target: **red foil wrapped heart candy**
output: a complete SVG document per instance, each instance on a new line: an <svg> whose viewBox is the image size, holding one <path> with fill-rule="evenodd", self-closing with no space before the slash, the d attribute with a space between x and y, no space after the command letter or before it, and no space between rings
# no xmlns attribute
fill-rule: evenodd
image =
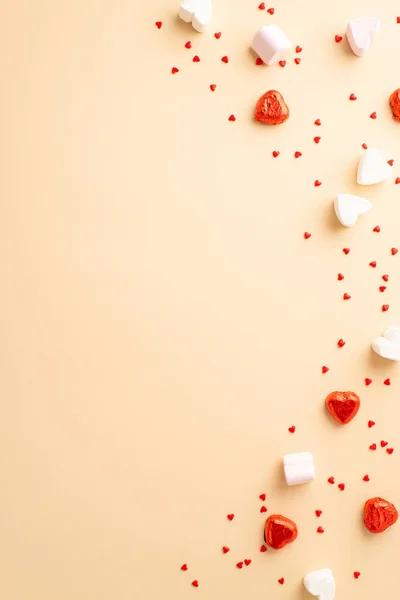
<svg viewBox="0 0 400 600"><path fill-rule="evenodd" d="M400 88L398 88L391 94L390 99L390 105L392 110L393 116L396 120L400 120Z"/></svg>
<svg viewBox="0 0 400 600"><path fill-rule="evenodd" d="M289 117L289 109L284 100L282 95L278 91L270 90L263 95L257 102L255 112L255 119L265 124L276 125L284 123Z"/></svg>
<svg viewBox="0 0 400 600"><path fill-rule="evenodd" d="M380 533L384 531L396 522L398 518L398 512L393 504L382 498L378 497L368 499L364 506L364 523L367 529L372 533Z"/></svg>
<svg viewBox="0 0 400 600"><path fill-rule="evenodd" d="M360 406L360 398L353 392L343 392L335 391L328 395L325 402L326 403L326 407L332 417L340 424L348 424L356 415Z"/></svg>
<svg viewBox="0 0 400 600"><path fill-rule="evenodd" d="M282 548L286 545L295 541L298 535L298 530L296 524L289 519L281 515L273 514L267 520L265 524L265 531L264 535L265 541L269 546L277 550Z"/></svg>

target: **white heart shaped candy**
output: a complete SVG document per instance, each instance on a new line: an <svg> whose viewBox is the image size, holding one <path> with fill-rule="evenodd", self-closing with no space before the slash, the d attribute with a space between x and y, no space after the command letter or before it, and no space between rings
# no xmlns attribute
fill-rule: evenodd
<svg viewBox="0 0 400 600"><path fill-rule="evenodd" d="M359 162L357 174L357 183L361 185L371 185L383 182L392 176L392 168L385 160L377 148L368 148L363 154Z"/></svg>
<svg viewBox="0 0 400 600"><path fill-rule="evenodd" d="M334 202L334 209L337 217L344 227L350 227L356 224L359 216L369 211L372 207L371 203L367 200L361 197L349 194L338 194Z"/></svg>
<svg viewBox="0 0 400 600"><path fill-rule="evenodd" d="M308 592L322 600L334 600L335 594L335 581L331 569L320 569L306 574L303 580L304 585Z"/></svg>
<svg viewBox="0 0 400 600"><path fill-rule="evenodd" d="M380 356L389 360L396 361L400 361L400 327L396 326L391 326L384 331L383 335L375 339L372 344L372 349Z"/></svg>
<svg viewBox="0 0 400 600"><path fill-rule="evenodd" d="M378 32L380 27L380 23L378 19L370 17L362 17L351 20L348 24L346 31L346 35L350 46L354 54L358 56L363 56L369 48L372 40Z"/></svg>
<svg viewBox="0 0 400 600"><path fill-rule="evenodd" d="M183 0L180 6L179 12L179 16L185 23L191 23L194 29L199 32L204 32L207 26L211 22L212 12L212 7L211 0Z"/></svg>

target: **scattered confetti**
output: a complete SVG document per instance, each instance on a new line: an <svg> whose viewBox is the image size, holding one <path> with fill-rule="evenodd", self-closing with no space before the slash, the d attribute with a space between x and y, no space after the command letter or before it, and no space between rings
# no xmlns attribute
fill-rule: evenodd
<svg viewBox="0 0 400 600"><path fill-rule="evenodd" d="M324 533L324 530L320 525L317 529L317 533L322 533L320 534Z"/></svg>
<svg viewBox="0 0 400 600"><path fill-rule="evenodd" d="M350 251L350 248L343 248L343 251L345 255L348 255Z"/></svg>
<svg viewBox="0 0 400 600"><path fill-rule="evenodd" d="M370 266L373 268L375 268L377 264L376 261L372 261L369 263L369 267Z"/></svg>
<svg viewBox="0 0 400 600"><path fill-rule="evenodd" d="M181 568L182 571L187 571L188 569L188 567L186 563L182 565Z"/></svg>
<svg viewBox="0 0 400 600"><path fill-rule="evenodd" d="M338 281L340 281L344 279L344 275L342 273L338 273L337 277Z"/></svg>
<svg viewBox="0 0 400 600"><path fill-rule="evenodd" d="M225 554L229 552L230 550L230 548L226 546L223 546L222 549L223 553Z"/></svg>
<svg viewBox="0 0 400 600"><path fill-rule="evenodd" d="M370 114L370 118L372 119L376 119L377 118L377 114L378 113L374 112Z"/></svg>
<svg viewBox="0 0 400 600"><path fill-rule="evenodd" d="M251 564L252 560L250 559L245 559L244 562L245 565L248 566Z"/></svg>
<svg viewBox="0 0 400 600"><path fill-rule="evenodd" d="M280 152L279 151L275 151L275 149L272 153L273 157L275 158L279 156L280 154Z"/></svg>
<svg viewBox="0 0 400 600"><path fill-rule="evenodd" d="M233 514L228 514L227 517L229 521L232 521L233 520L235 515Z"/></svg>
<svg viewBox="0 0 400 600"><path fill-rule="evenodd" d="M288 428L288 430L290 433L294 433L296 428L294 427L296 426L292 426Z"/></svg>
<svg viewBox="0 0 400 600"><path fill-rule="evenodd" d="M370 445L369 448L371 450L376 450L377 446L376 443L374 443Z"/></svg>
<svg viewBox="0 0 400 600"><path fill-rule="evenodd" d="M174 74L175 74L179 72L179 69L175 67L173 67L171 71L173 75Z"/></svg>
<svg viewBox="0 0 400 600"><path fill-rule="evenodd" d="M372 379L368 378L365 378L365 385L368 386L372 383Z"/></svg>
<svg viewBox="0 0 400 600"><path fill-rule="evenodd" d="M298 158L302 156L302 153L298 151L297 150L294 154L294 157L297 158Z"/></svg>
<svg viewBox="0 0 400 600"><path fill-rule="evenodd" d="M391 166L393 166L394 162L394 160L392 159L388 160L387 163Z"/></svg>
<svg viewBox="0 0 400 600"><path fill-rule="evenodd" d="M271 8L267 9L267 12L271 15L273 15L275 11L275 10L274 8Z"/></svg>
<svg viewBox="0 0 400 600"><path fill-rule="evenodd" d="M391 248L391 253L392 255L396 255L398 253L398 249L394 247Z"/></svg>
<svg viewBox="0 0 400 600"><path fill-rule="evenodd" d="M316 187L318 187L322 185L322 182L318 180L315 180L314 185Z"/></svg>
<svg viewBox="0 0 400 600"><path fill-rule="evenodd" d="M263 553L267 551L267 547L263 544L262 546L261 544L260 551L262 553Z"/></svg>
<svg viewBox="0 0 400 600"><path fill-rule="evenodd" d="M315 510L315 513L317 517L320 517L323 511L318 509L319 510Z"/></svg>
<svg viewBox="0 0 400 600"><path fill-rule="evenodd" d="M385 287L387 286L379 286L379 291L383 293L387 288Z"/></svg>
<svg viewBox="0 0 400 600"><path fill-rule="evenodd" d="M258 8L261 10L265 10L266 6L264 2L263 2L259 4Z"/></svg>
<svg viewBox="0 0 400 600"><path fill-rule="evenodd" d="M198 580L193 580L191 584L192 586L197 588L199 585L199 584Z"/></svg>
<svg viewBox="0 0 400 600"><path fill-rule="evenodd" d="M362 146L362 148L366 150L367 148L368 150L368 147L366 143L363 143Z"/></svg>
<svg viewBox="0 0 400 600"><path fill-rule="evenodd" d="M387 447L386 452L391 455L394 451L394 449L392 448L388 448Z"/></svg>
<svg viewBox="0 0 400 600"><path fill-rule="evenodd" d="M396 177L395 184L399 184L400 182L400 177Z"/></svg>
<svg viewBox="0 0 400 600"><path fill-rule="evenodd" d="M304 233L304 238L307 239L309 239L311 237L311 233L307 232Z"/></svg>
<svg viewBox="0 0 400 600"><path fill-rule="evenodd" d="M200 62L200 59L198 55L195 55L193 58L193 62Z"/></svg>
<svg viewBox="0 0 400 600"><path fill-rule="evenodd" d="M360 576L360 572L356 571L353 573L355 579L358 579Z"/></svg>
<svg viewBox="0 0 400 600"><path fill-rule="evenodd" d="M382 448L386 447L388 444L388 442L383 440L381 440L380 444Z"/></svg>
<svg viewBox="0 0 400 600"><path fill-rule="evenodd" d="M339 485L338 483L338 488L342 491L344 491L345 487L345 484L344 483L340 483Z"/></svg>
<svg viewBox="0 0 400 600"><path fill-rule="evenodd" d="M343 37L339 35L335 35L335 42L338 43L342 41Z"/></svg>
<svg viewBox="0 0 400 600"><path fill-rule="evenodd" d="M216 39L220 39L220 38L222 34L221 32L216 32L215 34L214 32L214 36Z"/></svg>
<svg viewBox="0 0 400 600"><path fill-rule="evenodd" d="M278 578L278 583L282 585L284 584L284 579L283 577L279 579Z"/></svg>
<svg viewBox="0 0 400 600"><path fill-rule="evenodd" d="M343 296L344 301L345 300L347 300L351 299L351 295L350 295L347 293L346 292Z"/></svg>
<svg viewBox="0 0 400 600"><path fill-rule="evenodd" d="M267 512L267 508L264 506L263 505L260 509L260 513L265 513Z"/></svg>
<svg viewBox="0 0 400 600"><path fill-rule="evenodd" d="M391 382L390 378L386 378L388 379L385 379L383 383L384 383L384 385L388 386L392 383Z"/></svg>
<svg viewBox="0 0 400 600"><path fill-rule="evenodd" d="M314 123L315 125L320 126L321 126L321 121L320 119L316 119Z"/></svg>
<svg viewBox="0 0 400 600"><path fill-rule="evenodd" d="M351 93L350 97L349 95L349 100L353 101L357 100L357 98L354 93Z"/></svg>
<svg viewBox="0 0 400 600"><path fill-rule="evenodd" d="M156 21L158 22L155 22L156 27L159 29L161 29L162 25L162 22L160 21Z"/></svg>
<svg viewBox="0 0 400 600"><path fill-rule="evenodd" d="M265 501L266 497L266 495L267 494L264 493L260 494L259 498L260 500Z"/></svg>
<svg viewBox="0 0 400 600"><path fill-rule="evenodd" d="M302 47L298 45L297 45L295 49L295 52L298 53L302 52Z"/></svg>
<svg viewBox="0 0 400 600"><path fill-rule="evenodd" d="M236 121L236 117L232 114L231 116L230 114L229 121L233 122Z"/></svg>
<svg viewBox="0 0 400 600"><path fill-rule="evenodd" d="M280 62L279 60L279 64L282 68L285 67L286 63L286 62L285 60L281 60Z"/></svg>
<svg viewBox="0 0 400 600"><path fill-rule="evenodd" d="M294 59L295 64L299 65L301 62L301 58L298 57Z"/></svg>
<svg viewBox="0 0 400 600"><path fill-rule="evenodd" d="M386 282L388 282L389 278L389 275L388 274L384 274L382 277L382 279Z"/></svg>
<svg viewBox="0 0 400 600"><path fill-rule="evenodd" d="M375 425L375 421L371 420L369 420L368 423L368 427L371 428Z"/></svg>
<svg viewBox="0 0 400 600"><path fill-rule="evenodd" d="M363 481L368 482L370 481L369 475L367 474L363 477Z"/></svg>
<svg viewBox="0 0 400 600"><path fill-rule="evenodd" d="M211 91L215 91L216 87L217 87L216 84L211 84L210 87Z"/></svg>
<svg viewBox="0 0 400 600"><path fill-rule="evenodd" d="M342 348L345 344L345 341L343 339L339 339L337 343L338 347Z"/></svg>
<svg viewBox="0 0 400 600"><path fill-rule="evenodd" d="M239 561L241 562L236 563L236 567L239 569L242 569L243 565L243 561Z"/></svg>
<svg viewBox="0 0 400 600"><path fill-rule="evenodd" d="M315 138L314 136L314 141L317 145L320 141L321 139L321 137L317 136Z"/></svg>
<svg viewBox="0 0 400 600"><path fill-rule="evenodd" d="M221 61L225 63L226 65L229 61L229 60L228 56L223 56L221 59Z"/></svg>
<svg viewBox="0 0 400 600"><path fill-rule="evenodd" d="M190 49L192 48L192 44L191 41L189 41L185 43L185 48Z"/></svg>
<svg viewBox="0 0 400 600"><path fill-rule="evenodd" d="M325 366L323 366L322 369L322 373L324 374L328 372L329 371L329 367Z"/></svg>
<svg viewBox="0 0 400 600"><path fill-rule="evenodd" d="M383 306L382 304L382 312L385 312L389 310L389 306L388 304L384 304Z"/></svg>
<svg viewBox="0 0 400 600"><path fill-rule="evenodd" d="M329 477L331 478L328 478L327 482L328 480L328 484L329 483L333 485L335 482L334 477Z"/></svg>
<svg viewBox="0 0 400 600"><path fill-rule="evenodd" d="M379 226L375 226L373 229L373 232L379 232L381 231Z"/></svg>

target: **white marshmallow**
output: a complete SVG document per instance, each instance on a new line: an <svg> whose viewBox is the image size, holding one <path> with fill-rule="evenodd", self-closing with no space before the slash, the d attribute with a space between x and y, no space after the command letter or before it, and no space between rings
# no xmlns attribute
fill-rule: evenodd
<svg viewBox="0 0 400 600"><path fill-rule="evenodd" d="M306 483L316 478L314 463L312 454L309 452L301 452L303 453L291 454L283 456L284 471L286 482L289 486Z"/></svg>
<svg viewBox="0 0 400 600"><path fill-rule="evenodd" d="M212 13L212 7L211 0L183 0L180 6L179 12L179 16L185 23L192 23L193 28L199 32L204 32L211 21Z"/></svg>
<svg viewBox="0 0 400 600"><path fill-rule="evenodd" d="M372 185L383 182L392 176L392 168L385 160L379 151L375 148L368 148L363 154L358 165L357 178L357 183L361 185Z"/></svg>
<svg viewBox="0 0 400 600"><path fill-rule="evenodd" d="M306 574L303 580L304 585L308 592L322 600L334 600L335 594L335 581L331 569L320 569Z"/></svg>
<svg viewBox="0 0 400 600"><path fill-rule="evenodd" d="M372 344L372 349L380 356L389 360L396 361L400 361L400 327L396 326L391 326L384 331L383 335L375 339Z"/></svg>
<svg viewBox="0 0 400 600"><path fill-rule="evenodd" d="M380 27L380 23L378 19L370 17L363 17L354 19L349 22L346 31L346 35L350 46L354 54L360 57L364 55L370 47L372 39L378 32Z"/></svg>
<svg viewBox="0 0 400 600"><path fill-rule="evenodd" d="M286 51L292 47L292 44L283 31L276 25L272 24L272 25L265 26L258 30L253 39L251 47L267 65L271 65L279 61Z"/></svg>
<svg viewBox="0 0 400 600"><path fill-rule="evenodd" d="M338 194L334 202L334 209L337 217L342 225L346 227L350 227L356 224L359 216L369 211L372 207L371 203L367 200L361 197L349 194Z"/></svg>

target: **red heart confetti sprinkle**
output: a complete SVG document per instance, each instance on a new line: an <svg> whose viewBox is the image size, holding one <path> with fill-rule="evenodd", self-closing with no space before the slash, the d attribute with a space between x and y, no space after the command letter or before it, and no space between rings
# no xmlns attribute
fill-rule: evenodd
<svg viewBox="0 0 400 600"><path fill-rule="evenodd" d="M259 498L260 500L265 501L266 497L266 495L267 494L264 493L260 494Z"/></svg>
<svg viewBox="0 0 400 600"><path fill-rule="evenodd" d="M338 488L342 491L344 491L345 487L345 484L344 483L340 483L339 485L338 483Z"/></svg>
<svg viewBox="0 0 400 600"><path fill-rule="evenodd" d="M243 561L241 561L237 563L236 566L237 568L242 569L243 565Z"/></svg>
<svg viewBox="0 0 400 600"><path fill-rule="evenodd" d="M372 379L368 378L365 378L365 385L369 386L372 382Z"/></svg>
<svg viewBox="0 0 400 600"><path fill-rule="evenodd" d="M375 422L371 420L369 420L368 423L368 427L371 428L375 425Z"/></svg>
<svg viewBox="0 0 400 600"><path fill-rule="evenodd" d="M215 91L216 87L217 87L216 84L211 84L210 87L211 91Z"/></svg>
<svg viewBox="0 0 400 600"><path fill-rule="evenodd" d="M383 383L388 386L392 383L391 382L390 378L386 378L388 379L385 379Z"/></svg>
<svg viewBox="0 0 400 600"><path fill-rule="evenodd" d="M320 517L322 513L322 510L315 510L315 513L317 517Z"/></svg>
<svg viewBox="0 0 400 600"><path fill-rule="evenodd" d="M346 300L351 299L351 296L347 293L346 292L343 296L343 299Z"/></svg>
<svg viewBox="0 0 400 600"><path fill-rule="evenodd" d="M389 308L389 305L387 304L383 305L382 306L382 312L386 312Z"/></svg>
<svg viewBox="0 0 400 600"><path fill-rule="evenodd" d="M294 427L296 426L292 426L288 428L288 430L290 433L294 433L296 428Z"/></svg>
<svg viewBox="0 0 400 600"><path fill-rule="evenodd" d="M187 565L186 563L182 565L181 568L182 571L187 571L188 569Z"/></svg>
<svg viewBox="0 0 400 600"><path fill-rule="evenodd" d="M389 275L388 274L384 274L382 277L382 278L386 283L389 279Z"/></svg>
<svg viewBox="0 0 400 600"><path fill-rule="evenodd" d="M337 281L340 281L344 279L344 275L342 273L338 273L337 279L339 280Z"/></svg>
<svg viewBox="0 0 400 600"><path fill-rule="evenodd" d="M316 187L318 187L322 185L322 182L318 180L315 180L314 185Z"/></svg>
<svg viewBox="0 0 400 600"><path fill-rule="evenodd" d="M271 15L273 15L275 11L275 10L274 8L271 8L267 9L267 12Z"/></svg>
<svg viewBox="0 0 400 600"><path fill-rule="evenodd" d="M298 58L298 57L294 59L295 64L299 65L301 62L301 58Z"/></svg>
<svg viewBox="0 0 400 600"><path fill-rule="evenodd" d="M387 163L391 166L393 166L394 162L394 160L392 159L388 160Z"/></svg>
<svg viewBox="0 0 400 600"><path fill-rule="evenodd" d="M159 29L161 29L162 25L162 22L160 21L156 21L158 22L155 22L156 27Z"/></svg>
<svg viewBox="0 0 400 600"><path fill-rule="evenodd" d="M329 371L329 367L325 366L323 366L322 369L322 373L324 374L328 372Z"/></svg>
<svg viewBox="0 0 400 600"><path fill-rule="evenodd" d="M324 530L320 525L317 529L317 533L324 533Z"/></svg>
<svg viewBox="0 0 400 600"><path fill-rule="evenodd" d="M252 561L250 560L252 559L245 559L244 562L245 565L248 566L250 565Z"/></svg>
<svg viewBox="0 0 400 600"><path fill-rule="evenodd" d="M237 120L236 119L234 115L232 114L231 116L230 114L229 121L233 122Z"/></svg>
<svg viewBox="0 0 400 600"><path fill-rule="evenodd" d="M328 478L327 482L328 480L328 484L329 483L333 485L335 482L334 477L329 477L331 478Z"/></svg>
<svg viewBox="0 0 400 600"><path fill-rule="evenodd" d="M278 157L280 153L279 151L273 151L272 153L273 157Z"/></svg>
<svg viewBox="0 0 400 600"><path fill-rule="evenodd" d="M342 41L343 37L339 35L335 35L335 42L338 43Z"/></svg>
<svg viewBox="0 0 400 600"><path fill-rule="evenodd" d="M234 517L234 514L228 514L227 516L228 520L232 521Z"/></svg>
<svg viewBox="0 0 400 600"><path fill-rule="evenodd" d="M261 10L265 10L266 7L264 2L263 2L257 7Z"/></svg>
<svg viewBox="0 0 400 600"><path fill-rule="evenodd" d="M345 341L343 339L339 339L337 343L337 345L341 348L345 345Z"/></svg>
<svg viewBox="0 0 400 600"><path fill-rule="evenodd" d="M261 544L260 551L262 553L263 553L267 551L267 547L263 544L262 546Z"/></svg>
<svg viewBox="0 0 400 600"><path fill-rule="evenodd" d="M198 580L193 580L191 584L192 586L197 588L199 585Z"/></svg>
<svg viewBox="0 0 400 600"><path fill-rule="evenodd" d="M395 184L399 184L400 182L400 177L397 177L395 181Z"/></svg>
<svg viewBox="0 0 400 600"><path fill-rule="evenodd" d="M185 48L189 49L192 48L192 44L191 41L188 41L187 43L186 41Z"/></svg>
<svg viewBox="0 0 400 600"><path fill-rule="evenodd" d="M363 477L363 481L367 482L370 481L369 475L367 474Z"/></svg>
<svg viewBox="0 0 400 600"><path fill-rule="evenodd" d="M260 509L260 513L264 513L267 512L267 508L264 506L263 505Z"/></svg>
<svg viewBox="0 0 400 600"><path fill-rule="evenodd" d="M392 448L388 448L387 447L386 452L391 455L394 451L394 449Z"/></svg>
<svg viewBox="0 0 400 600"><path fill-rule="evenodd" d="M316 119L314 123L315 125L319 126L321 125L321 121L320 119Z"/></svg>
<svg viewBox="0 0 400 600"><path fill-rule="evenodd" d="M297 150L294 154L294 157L297 158L298 158L302 156L302 153L298 151Z"/></svg>
<svg viewBox="0 0 400 600"><path fill-rule="evenodd" d="M225 554L229 552L230 550L230 548L226 546L223 546L222 549L223 553Z"/></svg>
<svg viewBox="0 0 400 600"><path fill-rule="evenodd" d="M284 584L284 579L283 577L279 579L278 578L278 583L282 585Z"/></svg>
<svg viewBox="0 0 400 600"><path fill-rule="evenodd" d="M377 118L377 114L378 113L374 112L370 114L370 118L372 119L376 119Z"/></svg>
<svg viewBox="0 0 400 600"><path fill-rule="evenodd" d="M400 17L398 17L400 16L396 17L396 21L399 25L400 21Z"/></svg>
<svg viewBox="0 0 400 600"><path fill-rule="evenodd" d="M314 141L317 145L320 141L321 139L321 137L317 136L315 138L314 136Z"/></svg>
<svg viewBox="0 0 400 600"><path fill-rule="evenodd" d="M350 251L350 248L343 248L343 251L345 255L348 255Z"/></svg>
<svg viewBox="0 0 400 600"><path fill-rule="evenodd" d="M394 247L391 248L391 253L392 255L396 255L398 253L398 249Z"/></svg>
<svg viewBox="0 0 400 600"><path fill-rule="evenodd" d="M376 450L377 446L376 443L374 443L370 445L369 448L371 450Z"/></svg>
<svg viewBox="0 0 400 600"><path fill-rule="evenodd" d="M307 232L304 233L304 238L307 239L309 239L311 237L311 233Z"/></svg>
<svg viewBox="0 0 400 600"><path fill-rule="evenodd" d="M375 226L373 229L373 232L380 232L380 228L379 226Z"/></svg>
<svg viewBox="0 0 400 600"><path fill-rule="evenodd" d="M227 64L229 61L228 56L223 56L221 59L221 61Z"/></svg>
<svg viewBox="0 0 400 600"><path fill-rule="evenodd" d="M357 100L357 98L354 93L351 93L350 97L349 95L349 100L353 101Z"/></svg>
<svg viewBox="0 0 400 600"><path fill-rule="evenodd" d="M214 32L214 36L216 39L220 39L220 38L222 34L221 32L216 32L215 34Z"/></svg>
<svg viewBox="0 0 400 600"><path fill-rule="evenodd" d="M383 292L387 289L386 286L380 286L379 289L380 292Z"/></svg>
<svg viewBox="0 0 400 600"><path fill-rule="evenodd" d="M263 60L262 59L258 57L259 58L256 58L255 64L258 66L260 66L264 64Z"/></svg>
<svg viewBox="0 0 400 600"><path fill-rule="evenodd" d="M388 442L383 440L381 440L380 444L382 448L388 445Z"/></svg>
<svg viewBox="0 0 400 600"><path fill-rule="evenodd" d="M296 53L298 53L302 52L302 46L301 48L298 44L295 49Z"/></svg>
<svg viewBox="0 0 400 600"><path fill-rule="evenodd" d="M356 571L353 573L355 579L358 579L360 576L360 572Z"/></svg>
<svg viewBox="0 0 400 600"><path fill-rule="evenodd" d="M369 267L370 266L373 268L375 268L377 263L375 262L377 261L372 261L369 263Z"/></svg>
<svg viewBox="0 0 400 600"><path fill-rule="evenodd" d="M286 63L286 62L285 60L281 60L280 62L279 60L279 64L281 67L285 67Z"/></svg>
<svg viewBox="0 0 400 600"><path fill-rule="evenodd" d="M193 58L193 62L200 62L200 59L198 55L195 55Z"/></svg>
<svg viewBox="0 0 400 600"><path fill-rule="evenodd" d="M363 149L367 149L368 147L366 143L363 143L362 145Z"/></svg>
<svg viewBox="0 0 400 600"><path fill-rule="evenodd" d="M171 71L173 75L174 74L175 74L179 72L179 69L175 67L173 67Z"/></svg>

